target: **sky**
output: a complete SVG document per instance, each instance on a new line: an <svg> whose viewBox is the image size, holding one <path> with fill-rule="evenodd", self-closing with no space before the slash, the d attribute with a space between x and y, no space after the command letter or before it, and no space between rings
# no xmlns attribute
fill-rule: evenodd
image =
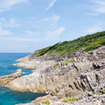
<svg viewBox="0 0 105 105"><path fill-rule="evenodd" d="M54 44L60 42L67 40L72 40L79 37L83 36L87 34L91 34L96 32L103 31L105 30L105 0L0 0L0 52L7 52L5 53L12 52L31 52Z"/></svg>

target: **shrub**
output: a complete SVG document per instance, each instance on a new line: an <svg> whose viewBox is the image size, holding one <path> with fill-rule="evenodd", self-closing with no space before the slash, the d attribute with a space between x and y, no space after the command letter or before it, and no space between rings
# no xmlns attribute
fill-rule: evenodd
<svg viewBox="0 0 105 105"><path fill-rule="evenodd" d="M52 67L55 68L59 66L59 64L57 64Z"/></svg>
<svg viewBox="0 0 105 105"><path fill-rule="evenodd" d="M99 93L94 93L97 95L99 95Z"/></svg>
<svg viewBox="0 0 105 105"><path fill-rule="evenodd" d="M50 103L47 99L46 101L43 101L42 104L50 105Z"/></svg>
<svg viewBox="0 0 105 105"><path fill-rule="evenodd" d="M70 61L66 61L65 64L65 65L69 65L67 64L71 63L71 59Z"/></svg>
<svg viewBox="0 0 105 105"><path fill-rule="evenodd" d="M89 54L93 54L95 52L92 50L87 53Z"/></svg>
<svg viewBox="0 0 105 105"><path fill-rule="evenodd" d="M73 102L78 100L78 98L70 97L65 98L62 102L68 102L73 101Z"/></svg>
<svg viewBox="0 0 105 105"><path fill-rule="evenodd" d="M105 93L105 89L103 89L104 94Z"/></svg>

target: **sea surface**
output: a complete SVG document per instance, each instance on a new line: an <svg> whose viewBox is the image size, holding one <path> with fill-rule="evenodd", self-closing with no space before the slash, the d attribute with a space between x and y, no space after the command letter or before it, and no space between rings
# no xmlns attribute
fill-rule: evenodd
<svg viewBox="0 0 105 105"><path fill-rule="evenodd" d="M0 87L0 105L13 105L21 103L25 103L30 102L36 98L40 96L46 95L44 94L39 93L27 92L22 92L14 91L8 88L4 87ZM32 73L32 69L26 69L12 65L18 62L15 61L18 59L26 56L30 54L28 53L0 53L0 76L7 75L13 73L15 73L17 69L22 69L23 73L23 75L27 75L31 73Z"/></svg>

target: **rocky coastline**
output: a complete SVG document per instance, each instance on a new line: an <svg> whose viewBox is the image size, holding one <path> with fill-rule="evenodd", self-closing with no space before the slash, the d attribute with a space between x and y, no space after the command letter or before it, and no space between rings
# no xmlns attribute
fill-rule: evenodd
<svg viewBox="0 0 105 105"><path fill-rule="evenodd" d="M19 63L15 65L27 68L35 68L34 72L32 74L24 76L21 76L21 71L15 74L12 74L8 76L0 77L0 85L7 86L15 90L20 91L30 91L47 92L50 94L49 95L42 97L40 97L34 100L30 103L24 104L17 104L20 105L105 105L105 46L103 46L93 51L92 53L83 51L82 49L76 52L72 53L68 55L64 58L59 58L59 57L55 55L49 56L45 55L42 57L36 57L34 53L31 55L24 58L18 59ZM4 81L8 81L6 83L2 82Z"/></svg>
<svg viewBox="0 0 105 105"><path fill-rule="evenodd" d="M21 77L22 75L22 71L23 70L19 69L15 72L17 73L9 74L11 75L0 76L0 86L8 86L9 83L14 80Z"/></svg>

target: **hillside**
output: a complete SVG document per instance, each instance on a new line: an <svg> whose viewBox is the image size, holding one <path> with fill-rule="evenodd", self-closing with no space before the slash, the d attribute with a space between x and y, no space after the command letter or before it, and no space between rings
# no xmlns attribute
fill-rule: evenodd
<svg viewBox="0 0 105 105"><path fill-rule="evenodd" d="M66 54L75 52L81 49L82 48L84 48L84 51L88 51L93 50L104 45L105 45L105 31L101 32L99 32L94 34L83 36L85 37L81 37L72 41L65 41L61 43L58 43L52 46L48 47L35 51L35 54L36 52L37 56L41 56L45 54L46 52L49 56L50 55L53 53L59 53L63 55Z"/></svg>
<svg viewBox="0 0 105 105"><path fill-rule="evenodd" d="M47 59L46 61L47 56L46 55L42 57L36 57L33 54L19 60L20 61L17 65L17 66L29 68L35 68L34 72L30 75L22 76L10 82L6 85L17 91L37 91L43 93L50 93L50 94L43 97L40 97L36 99L30 103L24 104L18 104L21 105L105 105L105 46L103 46L96 49L91 53L81 50L77 51L74 53L69 54L70 57L66 57L62 59L57 60L56 57L52 56L52 59Z"/></svg>
<svg viewBox="0 0 105 105"><path fill-rule="evenodd" d="M32 54L23 58L19 59L17 64L14 65L27 68L36 69L31 74L14 78L10 81L6 82L6 86L13 89L17 91L31 91L36 92L47 93L49 94L43 97L39 97L31 102L26 104L18 104L21 105L105 105L105 31L103 32L99 32L94 34L81 37L72 41L67 41L60 43L58 43L52 46L39 50L36 51ZM8 80L7 75L6 77L2 77L1 83L4 87L3 83L4 80ZM64 56L67 55L66 57ZM9 77L12 75L8 76Z"/></svg>

